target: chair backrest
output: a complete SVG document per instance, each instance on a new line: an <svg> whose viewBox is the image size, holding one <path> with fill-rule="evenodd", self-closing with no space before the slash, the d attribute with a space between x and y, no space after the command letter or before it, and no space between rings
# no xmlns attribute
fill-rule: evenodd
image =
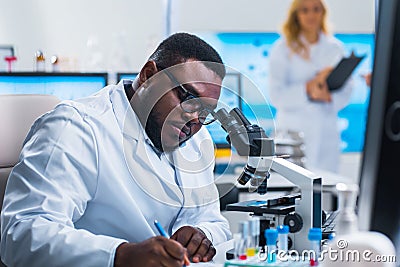
<svg viewBox="0 0 400 267"><path fill-rule="evenodd" d="M2 206L5 188L9 174L13 166L17 163L19 155L21 151L23 143L28 132L34 121L41 115L54 108L60 101L57 97L51 95L21 94L17 94L13 95L0 95L0 205L0 209Z"/></svg>

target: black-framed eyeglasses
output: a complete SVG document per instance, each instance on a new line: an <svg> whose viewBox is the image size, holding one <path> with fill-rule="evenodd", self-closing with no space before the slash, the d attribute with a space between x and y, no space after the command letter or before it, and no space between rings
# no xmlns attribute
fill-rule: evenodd
<svg viewBox="0 0 400 267"><path fill-rule="evenodd" d="M163 71L173 83L177 85L177 86L182 92L183 97L180 98L180 106L184 112L191 113L198 112L198 118L199 122L203 125L208 125L212 123L216 120L212 114L212 110L204 106L201 100L196 96L188 91L168 70L164 69Z"/></svg>

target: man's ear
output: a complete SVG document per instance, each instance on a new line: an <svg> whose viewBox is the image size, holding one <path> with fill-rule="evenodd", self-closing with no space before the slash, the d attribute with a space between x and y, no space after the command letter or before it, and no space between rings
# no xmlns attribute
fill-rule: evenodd
<svg viewBox="0 0 400 267"><path fill-rule="evenodd" d="M149 60L151 61L146 62L139 74L139 86L140 86L144 83L151 77L156 73L158 72L158 70L155 61Z"/></svg>

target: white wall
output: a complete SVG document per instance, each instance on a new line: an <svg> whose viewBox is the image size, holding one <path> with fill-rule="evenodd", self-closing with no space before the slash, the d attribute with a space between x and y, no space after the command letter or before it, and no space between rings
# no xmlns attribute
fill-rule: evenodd
<svg viewBox="0 0 400 267"><path fill-rule="evenodd" d="M164 37L165 29L165 20L164 7L167 0L22 0L0 0L0 44L15 44L18 59L13 70L32 70L34 53L38 49L43 50L47 59L55 54L70 60L71 64L63 67L72 70L108 70L112 68L116 71L137 71L160 40ZM223 31L238 32L242 31L263 32L277 31L286 15L286 10L290 0L172 0L172 31ZM330 9L331 19L335 32L372 32L374 21L374 0L326 0ZM97 50L102 57L98 58L98 64L94 64L96 53L89 53L87 43L90 37L94 45L97 39ZM96 52L96 46L93 45L91 51ZM48 61L47 70L51 70Z"/></svg>
<svg viewBox="0 0 400 267"><path fill-rule="evenodd" d="M280 29L282 23L286 16L287 10L292 0L220 0L216 1L212 0L173 0L173 19L172 28L176 31L184 30L189 31L225 31L229 32L236 31L269 32L274 32ZM333 26L333 30L337 32L356 32L369 33L373 32L374 26L374 0L325 0L329 10L329 18Z"/></svg>
<svg viewBox="0 0 400 267"><path fill-rule="evenodd" d="M142 1L116 0L14 0L0 0L0 44L12 44L16 46L18 60L16 66L17 70L32 70L34 54L37 49L43 50L47 60L54 54L76 60L74 68L84 68L83 59L88 57L87 41L91 35L93 40L97 38L100 52L104 55L100 69L108 69L112 64L112 58L118 56L117 48L124 48L124 53L128 58L128 64L122 62L122 66L127 65L126 68L137 70L145 60L150 52L163 36L164 27L163 0ZM125 38L118 37L117 34L125 32Z"/></svg>

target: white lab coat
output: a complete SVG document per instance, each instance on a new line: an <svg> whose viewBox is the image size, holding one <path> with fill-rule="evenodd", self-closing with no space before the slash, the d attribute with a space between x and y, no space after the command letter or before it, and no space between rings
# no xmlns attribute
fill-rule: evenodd
<svg viewBox="0 0 400 267"><path fill-rule="evenodd" d="M74 102L68 101L61 103L56 109L37 120L29 133L18 163L11 173L7 186L1 218L1 255L4 262L10 266L86 266L113 266L115 250L122 241L139 242L159 234L153 224L156 219L171 234L184 225L198 226L215 245L230 238L228 222L220 215L218 197L213 176L213 148L210 136L204 127L183 146L168 156L175 162L176 176L173 169L164 154L160 159L150 146L146 135L127 99L121 82L118 86L108 86L94 96Z"/></svg>
<svg viewBox="0 0 400 267"><path fill-rule="evenodd" d="M270 52L269 79L269 95L273 106L277 108L276 121L276 130L292 130L304 133L304 137L306 160L306 167L312 169L321 169L334 172L338 170L340 151L340 139L337 121L337 113L348 104L351 94L352 88L350 80L340 89L332 93L332 102L328 103L316 102L310 101L306 93L306 83L310 80L322 69L329 66L334 67L344 55L345 51L340 41L333 37L321 33L318 42L310 46L310 59L307 60L298 55L293 53L286 44L286 40L283 38L279 39L273 46Z"/></svg>

